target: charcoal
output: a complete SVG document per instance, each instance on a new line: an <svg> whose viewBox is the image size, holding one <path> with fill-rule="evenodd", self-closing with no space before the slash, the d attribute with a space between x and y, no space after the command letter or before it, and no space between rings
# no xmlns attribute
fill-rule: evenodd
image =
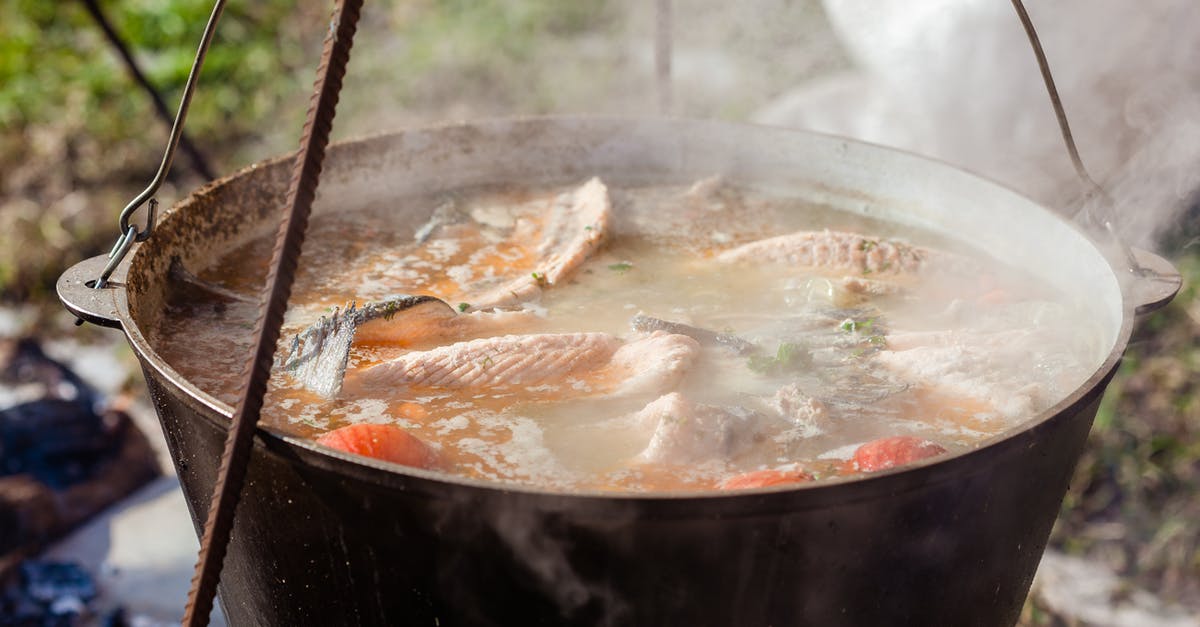
<svg viewBox="0 0 1200 627"><path fill-rule="evenodd" d="M97 588L93 579L82 567L75 563L37 560L27 560L20 565L18 580L0 600L0 627L69 627L80 624L82 618L90 614L89 604L97 595Z"/></svg>
<svg viewBox="0 0 1200 627"><path fill-rule="evenodd" d="M22 586L26 594L35 601L48 605L61 598L76 598L85 602L95 598L97 590L92 577L76 563L32 560L23 563L20 568Z"/></svg>
<svg viewBox="0 0 1200 627"><path fill-rule="evenodd" d="M37 384L44 391L42 398L0 409L0 476L27 474L56 489L69 486L90 477L92 467L117 445L117 434L110 421L106 421L98 411L100 394L66 366L46 356L35 340L25 338L0 344L0 383L15 385Z"/></svg>
<svg viewBox="0 0 1200 627"><path fill-rule="evenodd" d="M82 409L77 402L58 399L43 399L22 404L0 411L0 476L27 473L54 488L62 488L88 478L92 467L116 446L116 430L94 411Z"/></svg>
<svg viewBox="0 0 1200 627"><path fill-rule="evenodd" d="M0 383L10 385L31 383L40 385L45 391L44 395L49 398L75 402L83 411L94 412L100 400L100 394L66 366L46 355L35 340L31 338L5 341L0 346Z"/></svg>

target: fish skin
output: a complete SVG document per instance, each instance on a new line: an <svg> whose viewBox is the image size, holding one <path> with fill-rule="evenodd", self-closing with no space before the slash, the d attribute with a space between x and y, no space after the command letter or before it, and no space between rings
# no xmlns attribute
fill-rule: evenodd
<svg viewBox="0 0 1200 627"><path fill-rule="evenodd" d="M974 265L970 260L954 254L877 237L870 237L854 233L825 230L821 231L801 231L756 241L727 250L717 255L716 260L725 263L752 262L786 263L794 266L817 268L849 274L888 278L910 277L934 270L970 272Z"/></svg>
<svg viewBox="0 0 1200 627"><path fill-rule="evenodd" d="M538 260L532 273L514 279L481 295L464 297L471 305L469 312L512 306L538 297L543 289L568 278L605 240L609 234L612 212L611 202L607 188L599 178L592 178L572 193L570 204L556 204L537 248Z"/></svg>
<svg viewBox="0 0 1200 627"><path fill-rule="evenodd" d="M366 388L433 388L457 390L492 390L548 387L548 391L567 397L612 394L659 392L676 384L696 357L700 347L689 337L659 333L626 344L610 334L595 332L559 334L512 335L478 339L409 353L350 375L345 383L351 394L360 394Z"/></svg>

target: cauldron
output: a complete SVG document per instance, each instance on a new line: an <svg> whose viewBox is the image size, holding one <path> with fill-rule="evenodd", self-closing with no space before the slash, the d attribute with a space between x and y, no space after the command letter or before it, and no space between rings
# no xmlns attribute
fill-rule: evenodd
<svg viewBox="0 0 1200 627"><path fill-rule="evenodd" d="M1010 625L1017 618L1104 390L1128 342L1136 311L1164 304L1177 290L1169 263L1142 252L1138 258L1169 276L1137 276L1108 259L1126 259L1101 237L1090 239L1078 226L1014 192L943 163L846 139L792 130L709 121L560 117L474 122L407 131L334 145L329 150L315 212L344 210L382 200L488 183L568 184L596 175L616 184L688 182L717 173L737 182L788 190L813 201L933 230L1032 273L1069 297L1086 303L1102 332L1102 360L1084 384L1056 405L971 450L864 477L728 494L566 493L473 480L347 455L268 429L259 428L220 586L223 611L233 625L403 624L408 625ZM61 276L58 291L67 308L85 320L123 330L138 356L197 529L203 525L232 408L186 380L158 355L150 332L162 315L172 257L197 270L277 223L291 173L286 158L257 164L199 189L172 208L103 289L88 288L106 259L85 260Z"/></svg>

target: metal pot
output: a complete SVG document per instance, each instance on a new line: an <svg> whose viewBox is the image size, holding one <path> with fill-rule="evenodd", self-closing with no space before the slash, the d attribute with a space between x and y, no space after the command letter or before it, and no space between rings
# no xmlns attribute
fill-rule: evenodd
<svg viewBox="0 0 1200 627"><path fill-rule="evenodd" d="M718 172L738 181L791 190L821 202L941 232L1029 271L1090 308L1103 330L1103 359L1086 383L1057 405L973 450L870 476L733 494L568 494L464 479L346 455L265 428L258 433L220 588L223 609L232 624L590 625L1011 624L1016 621L1104 389L1125 350L1136 310L1164 304L1179 286L1170 264L1139 251L1138 258L1162 274L1136 277L1109 264L1107 250L1055 213L1007 189L947 165L863 143L798 131L706 121L562 117L492 121L414 130L336 145L329 152L316 211L342 210L378 200L492 182L572 183L597 174L614 183L687 182ZM185 380L156 353L152 334L163 309L170 258L179 256L188 268L203 268L226 251L275 225L287 186L289 163L274 159L208 185L176 205L103 290L86 287L105 263L103 257L84 261L62 275L57 289L68 309L90 322L123 329L138 355L198 530L204 521L232 408Z"/></svg>

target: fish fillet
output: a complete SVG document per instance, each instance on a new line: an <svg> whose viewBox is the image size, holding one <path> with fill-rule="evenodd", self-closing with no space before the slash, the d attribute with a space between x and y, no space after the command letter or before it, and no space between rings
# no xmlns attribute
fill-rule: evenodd
<svg viewBox="0 0 1200 627"><path fill-rule="evenodd" d="M377 319L361 325L356 332L355 344L385 345L405 347L419 347L440 343L449 340L462 340L483 336L510 333L533 326L543 319L530 311L498 311L455 314L444 307L436 309L430 308L409 314Z"/></svg>
<svg viewBox="0 0 1200 627"><path fill-rule="evenodd" d="M556 203L536 250L537 260L533 271L477 296L468 295L464 298L471 304L471 310L484 310L511 306L537 297L545 287L552 286L569 277L601 244L608 235L611 218L611 204L607 188L598 178L593 178L571 194L570 203Z"/></svg>
<svg viewBox="0 0 1200 627"><path fill-rule="evenodd" d="M633 417L633 422L644 428L653 428L653 433L645 449L636 457L637 461L677 465L727 459L744 450L755 441L762 417L757 412L741 407L726 407L696 403L673 391L648 404Z"/></svg>
<svg viewBox="0 0 1200 627"><path fill-rule="evenodd" d="M681 335L657 334L628 343L606 333L582 333L515 335L478 339L405 354L392 360L352 374L347 379L346 386L352 395L369 389L424 388L480 391L514 389L560 397L606 394L659 393L676 385L700 351L696 341Z"/></svg>
<svg viewBox="0 0 1200 627"><path fill-rule="evenodd" d="M914 276L935 269L943 271L970 272L974 265L968 259L953 254L882 238L873 238L858 234L825 230L821 231L802 231L752 242L720 253L716 260L727 263L752 262L786 263L795 266L817 268L835 272L889 278Z"/></svg>

